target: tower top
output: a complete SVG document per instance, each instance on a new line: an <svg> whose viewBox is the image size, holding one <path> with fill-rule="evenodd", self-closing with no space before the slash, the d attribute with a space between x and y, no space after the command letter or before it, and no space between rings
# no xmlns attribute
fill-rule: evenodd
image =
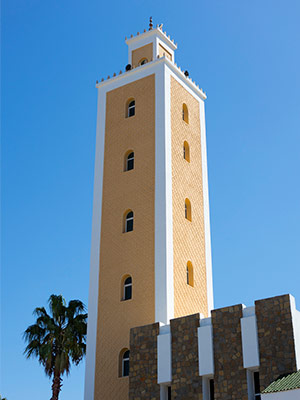
<svg viewBox="0 0 300 400"><path fill-rule="evenodd" d="M129 38L125 37L125 41L128 46L134 43L141 41L141 42L149 38L157 37L159 40L163 42L174 51L175 50L177 49L177 44L175 44L174 40L170 38L170 35L167 35L167 32L162 30L163 24L157 24L155 29L154 27L153 29L153 22L152 17L150 17L149 28L148 32L145 28L142 33L138 32L135 36L132 33Z"/></svg>
<svg viewBox="0 0 300 400"><path fill-rule="evenodd" d="M148 62L157 58L165 56L174 62L174 52L177 48L177 44L170 37L167 33L162 31L162 24L156 26L156 28L153 28L153 22L152 17L150 17L149 26L148 30L144 29L142 33L138 32L135 36L131 34L130 38L125 37L126 44L128 45L128 63L134 67L140 65L141 61L146 60Z"/></svg>

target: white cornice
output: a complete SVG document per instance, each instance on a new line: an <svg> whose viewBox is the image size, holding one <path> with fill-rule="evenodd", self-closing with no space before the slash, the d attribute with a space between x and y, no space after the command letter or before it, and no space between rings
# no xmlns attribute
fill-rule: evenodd
<svg viewBox="0 0 300 400"><path fill-rule="evenodd" d="M162 57L143 65L137 67L129 71L127 71L122 74L114 76L96 84L96 88L101 89L99 88L107 87L107 91L109 90L109 86L115 87L124 85L132 81L136 74L136 79L142 78L139 75L147 76L151 74L156 72L156 68L159 64L164 63L168 66L177 77L191 90L204 101L207 97L203 91L193 80L185 76L183 71L175 64L166 57Z"/></svg>
<svg viewBox="0 0 300 400"><path fill-rule="evenodd" d="M167 36L166 32L164 32L158 27L156 28L137 35L126 39L125 41L127 45L130 45L142 39L149 38L149 39L153 36L158 36L163 42L167 43L169 47L173 50L177 50L177 44L175 44L173 40L170 39L170 36Z"/></svg>

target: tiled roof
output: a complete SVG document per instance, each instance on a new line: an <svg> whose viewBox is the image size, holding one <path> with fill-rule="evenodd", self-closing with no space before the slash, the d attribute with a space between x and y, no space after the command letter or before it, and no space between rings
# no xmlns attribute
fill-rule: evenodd
<svg viewBox="0 0 300 400"><path fill-rule="evenodd" d="M289 390L300 389L300 370L296 372L277 380L271 383L262 393L269 393L285 391Z"/></svg>

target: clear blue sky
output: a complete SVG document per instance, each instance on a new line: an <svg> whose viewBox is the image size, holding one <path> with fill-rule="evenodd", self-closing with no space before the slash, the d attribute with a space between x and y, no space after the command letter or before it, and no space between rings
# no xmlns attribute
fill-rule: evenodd
<svg viewBox="0 0 300 400"><path fill-rule="evenodd" d="M26 399L37 400L50 398L50 383L36 361L27 361L22 354L24 347L22 332L33 322L32 309L45 304L50 294L63 294L67 300L79 298L87 304L91 231L96 112L96 96L95 81L120 70L127 64L127 47L123 38L146 28L150 14L178 42L177 61L207 93L206 110L215 306L220 307L237 303L252 305L255 299L286 293L294 293L300 309L300 188L299 181L300 159L300 51L300 0L280 0L146 1L10 0L2 0L2 315L1 394L12 400ZM72 368L70 378L64 380L61 400L83 399L84 366Z"/></svg>

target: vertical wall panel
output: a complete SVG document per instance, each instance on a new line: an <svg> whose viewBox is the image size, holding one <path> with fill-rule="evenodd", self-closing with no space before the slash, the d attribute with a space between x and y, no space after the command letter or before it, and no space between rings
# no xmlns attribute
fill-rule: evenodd
<svg viewBox="0 0 300 400"><path fill-rule="evenodd" d="M247 385L247 378L246 371L243 367L241 328L240 320L242 317L242 305L237 305L212 311L213 336L214 346L214 366L215 372L214 376L215 390L215 400L248 400Z"/></svg>
<svg viewBox="0 0 300 400"><path fill-rule="evenodd" d="M198 343L197 330L199 326L200 316L198 313L184 317L175 319L170 321L171 325L172 345L172 400L195 400L197 399L202 400L202 380L199 374L198 349Z"/></svg>
<svg viewBox="0 0 300 400"><path fill-rule="evenodd" d="M296 363L294 339L290 299L290 295L285 295L256 301L255 304L258 332L259 351L260 363L260 376L261 390L265 389L270 383L283 374L294 372L297 370Z"/></svg>

